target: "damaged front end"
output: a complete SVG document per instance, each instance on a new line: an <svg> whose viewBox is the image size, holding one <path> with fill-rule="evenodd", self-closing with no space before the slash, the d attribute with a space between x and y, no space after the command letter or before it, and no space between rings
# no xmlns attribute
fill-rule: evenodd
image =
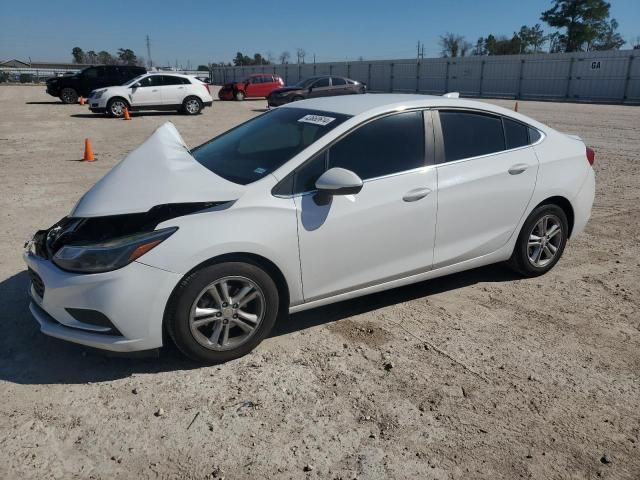
<svg viewBox="0 0 640 480"><path fill-rule="evenodd" d="M190 203L157 205L146 212L85 218L77 217L65 217L48 229L37 231L29 245L30 252L42 258L50 260L63 270L79 273L100 273L124 267L167 239L176 231L178 227L172 227L155 230L159 224L168 220L213 208L226 202L194 202Z"/></svg>

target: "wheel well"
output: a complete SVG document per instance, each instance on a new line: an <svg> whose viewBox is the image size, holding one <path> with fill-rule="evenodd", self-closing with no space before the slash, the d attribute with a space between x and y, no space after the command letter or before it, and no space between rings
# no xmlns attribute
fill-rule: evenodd
<svg viewBox="0 0 640 480"><path fill-rule="evenodd" d="M114 100L119 99L125 102L129 108L131 106L127 99L121 96L114 96L109 99L107 103L108 104Z"/></svg>
<svg viewBox="0 0 640 480"><path fill-rule="evenodd" d="M271 261L266 258L256 254L241 252L225 254L207 260L199 264L187 272L178 283L173 290L165 307L163 322L163 331L166 326L167 315L170 313L170 307L173 303L175 295L179 289L184 279L188 277L194 272L204 267L225 262L242 262L252 264L262 269L268 273L274 281L278 290L279 300L279 315L288 313L290 295L288 285L284 276L280 269Z"/></svg>
<svg viewBox="0 0 640 480"><path fill-rule="evenodd" d="M541 202L536 208L542 205L551 204L556 205L562 209L567 217L569 228L568 237L571 237L572 231L573 230L575 217L573 208L569 200L564 197L560 196L554 196L547 199Z"/></svg>

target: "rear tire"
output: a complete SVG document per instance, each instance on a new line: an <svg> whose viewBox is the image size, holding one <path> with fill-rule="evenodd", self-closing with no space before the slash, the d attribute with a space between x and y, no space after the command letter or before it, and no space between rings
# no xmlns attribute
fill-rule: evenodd
<svg viewBox="0 0 640 480"><path fill-rule="evenodd" d="M78 102L79 95L76 90L72 88L67 87L62 89L60 93L60 97L61 101L65 104L74 104Z"/></svg>
<svg viewBox="0 0 640 480"><path fill-rule="evenodd" d="M245 93L242 91L237 91L235 94L235 99L238 101L243 101L245 98Z"/></svg>
<svg viewBox="0 0 640 480"><path fill-rule="evenodd" d="M278 290L272 278L264 271L255 265L242 262L227 262L207 266L191 274L181 282L174 293L167 309L166 326L169 334L180 351L192 360L209 364L229 361L240 357L251 351L269 334L277 319L279 304Z"/></svg>
<svg viewBox="0 0 640 480"><path fill-rule="evenodd" d="M545 274L552 269L562 256L568 237L568 222L565 212L558 206L554 204L546 204L538 207L529 215L520 232L513 252L508 264L515 271L527 277L533 277Z"/></svg>
<svg viewBox="0 0 640 480"><path fill-rule="evenodd" d="M203 105L200 99L194 96L186 97L183 102L182 109L183 113L190 115L196 115L200 113L203 108Z"/></svg>

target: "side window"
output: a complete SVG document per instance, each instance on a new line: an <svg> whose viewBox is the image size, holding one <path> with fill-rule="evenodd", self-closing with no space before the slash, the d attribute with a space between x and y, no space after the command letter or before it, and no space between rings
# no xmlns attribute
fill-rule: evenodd
<svg viewBox="0 0 640 480"><path fill-rule="evenodd" d="M316 180L326 171L326 151L317 155L297 171L294 176L294 188L293 193L302 193L312 191L316 189L315 184Z"/></svg>
<svg viewBox="0 0 640 480"><path fill-rule="evenodd" d="M364 180L372 178L417 168L425 165L425 132L423 122L423 115L421 111L416 111L391 115L371 122L359 128L332 147L329 152L329 167L342 167L353 171Z"/></svg>
<svg viewBox="0 0 640 480"><path fill-rule="evenodd" d="M506 149L511 149L529 145L528 127L525 125L520 123L503 117L503 121L506 144Z"/></svg>
<svg viewBox="0 0 640 480"><path fill-rule="evenodd" d="M263 83L273 83L273 77L269 75L266 75L262 77L263 79Z"/></svg>
<svg viewBox="0 0 640 480"><path fill-rule="evenodd" d="M165 86L175 85L179 85L183 84L180 77L169 76L165 75L166 76L162 76L162 84Z"/></svg>
<svg viewBox="0 0 640 480"><path fill-rule="evenodd" d="M86 79L93 80L98 78L98 71L97 67L93 67L85 70L83 74Z"/></svg>
<svg viewBox="0 0 640 480"><path fill-rule="evenodd" d="M540 140L541 136L541 133L536 129L532 127L528 127L529 135L529 143L531 144L535 143Z"/></svg>
<svg viewBox="0 0 640 480"><path fill-rule="evenodd" d="M501 119L496 116L474 112L446 111L439 111L444 147L445 161L451 161L493 153L505 150L505 142Z"/></svg>
<svg viewBox="0 0 640 480"><path fill-rule="evenodd" d="M325 77L318 80L313 84L313 88L328 87L329 85L329 77Z"/></svg>
<svg viewBox="0 0 640 480"><path fill-rule="evenodd" d="M332 77L332 84L333 86L337 86L346 85L346 83L345 79L338 77Z"/></svg>
<svg viewBox="0 0 640 480"><path fill-rule="evenodd" d="M158 75L154 75L143 78L139 83L140 83L142 87L153 87L162 85L162 76Z"/></svg>

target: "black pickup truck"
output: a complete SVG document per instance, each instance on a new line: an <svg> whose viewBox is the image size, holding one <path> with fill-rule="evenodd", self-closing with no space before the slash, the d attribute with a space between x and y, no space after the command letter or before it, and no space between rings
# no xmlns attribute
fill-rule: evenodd
<svg viewBox="0 0 640 480"><path fill-rule="evenodd" d="M147 72L144 67L124 65L97 65L86 68L75 74L49 78L46 82L48 94L61 99L63 103L70 104L78 102L79 96L88 97L91 91L99 88L120 85L134 78Z"/></svg>

